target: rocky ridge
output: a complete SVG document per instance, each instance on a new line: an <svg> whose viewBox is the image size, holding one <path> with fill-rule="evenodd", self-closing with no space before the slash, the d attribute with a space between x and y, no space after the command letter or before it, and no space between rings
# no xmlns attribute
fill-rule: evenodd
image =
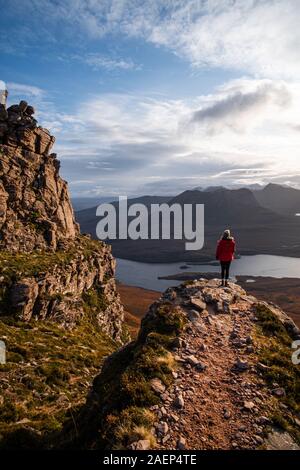
<svg viewBox="0 0 300 470"><path fill-rule="evenodd" d="M105 362L101 373L94 381L93 388L77 419L79 436L75 437L71 428L66 430L62 440L68 447L79 444L89 448L174 449L299 449L300 432L299 397L299 369L292 362L291 341L300 338L300 331L289 317L275 305L259 301L245 292L242 288L232 283L226 288L219 288L219 281L200 279L167 290L158 301L153 304L143 320L138 339L112 355Z"/></svg>
<svg viewBox="0 0 300 470"><path fill-rule="evenodd" d="M80 235L79 226L75 220L66 182L59 175L60 164L55 153L50 153L55 140L48 130L38 126L34 116L34 108L22 100L18 105L12 105L7 110L4 104L0 104L0 315L12 315L22 321L39 320L55 320L65 327L72 328L83 316L86 305L92 308L99 324L105 333L115 340L120 340L122 335L123 308L116 290L114 275L115 265L109 246L101 242L93 241L88 237Z"/></svg>
<svg viewBox="0 0 300 470"><path fill-rule="evenodd" d="M66 182L60 178L59 173L60 164L55 153L50 153L55 140L48 130L37 126L37 121L33 118L34 108L28 105L25 101L21 101L19 105L13 105L6 110L5 105L0 105L0 245L3 250L29 252L35 250L56 249L62 241L74 239L79 233L79 227L75 220Z"/></svg>

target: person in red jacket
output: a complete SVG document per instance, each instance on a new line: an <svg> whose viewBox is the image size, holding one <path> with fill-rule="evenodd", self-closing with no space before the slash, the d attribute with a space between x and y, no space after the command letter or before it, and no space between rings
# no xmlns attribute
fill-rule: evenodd
<svg viewBox="0 0 300 470"><path fill-rule="evenodd" d="M228 286L229 271L231 262L234 258L235 246L235 240L231 235L229 229L224 231L222 238L218 241L217 246L216 255L216 259L220 261L221 269L221 275L222 281L221 286Z"/></svg>

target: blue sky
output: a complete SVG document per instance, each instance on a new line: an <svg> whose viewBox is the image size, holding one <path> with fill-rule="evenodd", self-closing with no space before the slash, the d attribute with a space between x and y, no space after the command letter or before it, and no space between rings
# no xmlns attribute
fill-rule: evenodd
<svg viewBox="0 0 300 470"><path fill-rule="evenodd" d="M106 196L148 194L172 194L191 187L221 184L232 186L274 181L298 186L300 182L299 148L300 126L299 106L300 102L300 44L298 0L59 0L0 0L0 78L8 87L10 104L24 98L35 105L40 123L51 130L57 140L55 149L62 164L62 175L68 180L72 194L78 196Z"/></svg>

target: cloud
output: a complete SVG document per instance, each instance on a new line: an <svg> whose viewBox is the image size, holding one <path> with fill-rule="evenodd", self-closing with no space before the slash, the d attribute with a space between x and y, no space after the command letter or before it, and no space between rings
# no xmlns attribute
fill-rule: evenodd
<svg viewBox="0 0 300 470"><path fill-rule="evenodd" d="M287 85L266 80L256 81L252 82L239 80L231 82L231 86L224 87L220 89L219 97L217 94L215 101L203 107L195 112L192 117L192 122L197 123L202 126L206 126L208 131L212 133L220 132L227 128L237 131L244 131L246 128L260 124L261 120L266 117L270 108L274 108L278 110L288 107L291 102L291 94L288 89ZM249 84L252 89L249 90Z"/></svg>
<svg viewBox="0 0 300 470"><path fill-rule="evenodd" d="M74 43L74 37L80 37L80 41L101 39L105 36L137 38L141 38L150 43L164 47L188 61L194 68L218 68L235 70L265 78L300 78L299 48L300 44L300 10L297 6L295 0L171 0L105 0L99 1L83 0L79 1L63 0L56 2L49 0L32 1L28 0L21 1L11 0L10 5L11 16L30 19L34 27L30 31L42 32L44 37L51 41L50 26L55 29L52 33L52 41L57 41L59 36L63 35Z"/></svg>
<svg viewBox="0 0 300 470"><path fill-rule="evenodd" d="M94 53L89 53L81 57L78 57L80 61L81 61L92 67L93 71L94 70L104 69L108 71L119 69L120 70L137 70L139 67L130 59L118 58L116 59L104 56L100 54Z"/></svg>
<svg viewBox="0 0 300 470"><path fill-rule="evenodd" d="M7 82L7 88L11 96L21 95L31 97L39 98L43 96L44 95L44 91L42 89L35 86L28 85L11 82Z"/></svg>
<svg viewBox="0 0 300 470"><path fill-rule="evenodd" d="M0 80L0 90L6 90L7 88L6 83L4 81Z"/></svg>
<svg viewBox="0 0 300 470"><path fill-rule="evenodd" d="M190 61L193 66L202 68L213 67L243 71L262 77L279 78L300 78L300 64L297 58L300 44L300 32L298 26L300 19L300 10L296 8L294 0L262 0L258 2L250 0L213 0L206 2L191 0L187 2L180 2L170 15L153 27L148 39L154 43L166 46L176 53Z"/></svg>
<svg viewBox="0 0 300 470"><path fill-rule="evenodd" d="M98 192L103 195L134 194L150 192L173 193L186 187L228 184L264 183L279 176L297 172L299 167L299 131L286 123L299 122L300 86L280 81L245 79L228 81L210 94L200 95L192 99L171 100L164 96L126 93L104 93L91 96L82 102L77 102L77 108L72 115L47 110L40 113L42 124L50 127L57 136L56 150L62 162L62 171L65 178L72 182L72 191L78 195Z"/></svg>

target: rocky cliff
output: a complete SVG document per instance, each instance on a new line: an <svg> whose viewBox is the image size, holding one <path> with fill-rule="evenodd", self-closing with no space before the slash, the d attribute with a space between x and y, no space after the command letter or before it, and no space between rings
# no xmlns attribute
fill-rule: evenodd
<svg viewBox="0 0 300 470"><path fill-rule="evenodd" d="M0 245L7 250L29 252L35 250L56 249L61 241L74 239L79 233L79 228L75 221L72 207L70 201L66 182L59 177L59 169L60 165L55 154L50 152L55 140L46 129L37 126L37 122L33 117L34 109L22 100L19 105L10 106L7 110L3 104L0 108Z"/></svg>
<svg viewBox="0 0 300 470"><path fill-rule="evenodd" d="M34 319L45 320L55 320L65 326L72 327L81 320L87 306L91 307L99 325L113 339L120 340L122 332L123 310L116 289L114 276L115 262L111 254L109 246L80 235L79 227L75 220L66 182L59 176L59 162L54 153L50 153L55 140L46 129L37 126L37 122L34 118L34 108L22 100L18 105L14 105L6 109L5 105L0 105L0 306L0 315L11 315L23 321Z"/></svg>
<svg viewBox="0 0 300 470"><path fill-rule="evenodd" d="M59 439L66 446L78 445L89 448L126 449L292 449L299 450L300 430L300 375L299 366L292 362L292 341L300 338L300 331L289 317L275 305L260 301L249 295L240 287L232 283L226 288L219 288L219 281L200 279L167 290L158 301L152 305L143 320L138 338L109 357L105 362L101 372L96 378L86 403L77 417L76 436L72 422Z"/></svg>

